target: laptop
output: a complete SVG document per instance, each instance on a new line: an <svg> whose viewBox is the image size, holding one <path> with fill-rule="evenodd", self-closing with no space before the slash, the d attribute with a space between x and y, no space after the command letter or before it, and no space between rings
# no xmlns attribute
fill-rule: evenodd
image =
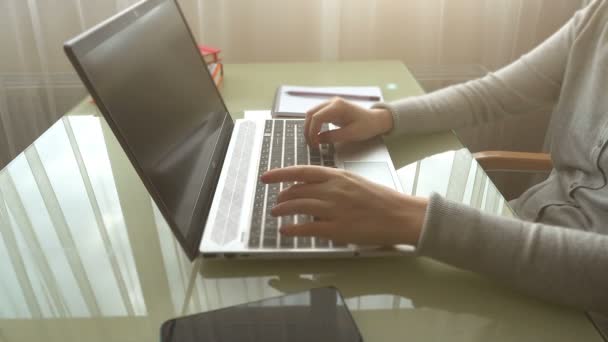
<svg viewBox="0 0 608 342"><path fill-rule="evenodd" d="M319 150L309 148L304 140L302 120L255 119L233 121L199 51L181 10L175 0L147 0L136 4L64 44L65 51L174 234L189 257L193 260L196 256L241 258L340 257L391 254L414 248L387 248L340 245L323 239L282 237L278 228L285 224L305 222L316 219L304 215L276 218L269 215L278 193L291 184L262 184L258 177L268 169L308 164L347 169L398 191L403 191L386 147L380 138L356 144L324 145ZM236 82L230 78L224 82Z"/></svg>

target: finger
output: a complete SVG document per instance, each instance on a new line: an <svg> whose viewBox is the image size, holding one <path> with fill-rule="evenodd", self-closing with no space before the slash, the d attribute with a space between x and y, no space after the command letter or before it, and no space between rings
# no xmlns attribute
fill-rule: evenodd
<svg viewBox="0 0 608 342"><path fill-rule="evenodd" d="M309 145L313 142L309 141L308 135L308 131L310 126L310 122L312 119L313 112L307 112L306 116L303 130L302 134L303 134L306 141Z"/></svg>
<svg viewBox="0 0 608 342"><path fill-rule="evenodd" d="M332 168L307 165L302 165L300 166L294 166L283 168L270 170L263 174L261 177L262 182L267 183L292 182L317 183L325 182L336 174L336 170Z"/></svg>
<svg viewBox="0 0 608 342"><path fill-rule="evenodd" d="M325 199L325 196L327 187L323 184L295 184L280 192L277 198L277 203L280 203L295 199L302 198L321 199Z"/></svg>
<svg viewBox="0 0 608 342"><path fill-rule="evenodd" d="M300 214L309 215L316 217L327 217L331 209L331 205L324 201L316 199L296 199L289 201L280 203L273 207L271 211L271 214L276 217L281 216L287 216Z"/></svg>
<svg viewBox="0 0 608 342"><path fill-rule="evenodd" d="M318 147L318 135L324 123L332 122L332 120L338 120L342 113L340 109L344 101L340 99L336 99L329 105L312 115L310 122L308 133L308 138L309 144L312 143L311 147Z"/></svg>
<svg viewBox="0 0 608 342"><path fill-rule="evenodd" d="M318 148L318 135L321 130L322 126L336 116L336 109L334 104L331 105L312 115L309 126L307 136L308 134L308 141L310 146L314 148Z"/></svg>
<svg viewBox="0 0 608 342"><path fill-rule="evenodd" d="M287 225L280 228L280 233L286 236L307 237L314 237L329 238L334 228L334 224L330 222L322 221L317 221L296 225Z"/></svg>
<svg viewBox="0 0 608 342"><path fill-rule="evenodd" d="M318 111L331 104L331 101L325 101L306 112L306 116L304 125L304 129L303 133L308 143L308 137L307 133L309 129L311 120L313 115L317 113Z"/></svg>
<svg viewBox="0 0 608 342"><path fill-rule="evenodd" d="M318 143L335 143L354 140L355 136L356 136L352 125L344 127L323 132L318 134Z"/></svg>

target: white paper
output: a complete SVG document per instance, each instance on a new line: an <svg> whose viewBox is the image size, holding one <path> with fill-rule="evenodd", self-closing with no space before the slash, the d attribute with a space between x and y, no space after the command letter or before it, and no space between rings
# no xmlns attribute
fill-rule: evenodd
<svg viewBox="0 0 608 342"><path fill-rule="evenodd" d="M319 93L370 96L376 96L380 98L380 101L375 101L347 100L363 107L370 108L375 103L383 101L382 93L380 88L376 86L362 87L314 87L292 86L285 85L281 87L281 92L278 96L279 106L275 110L275 115L299 116L303 117L307 111L324 102L329 100L334 96L322 97L318 97L296 96L287 94L287 92L292 91L312 92Z"/></svg>

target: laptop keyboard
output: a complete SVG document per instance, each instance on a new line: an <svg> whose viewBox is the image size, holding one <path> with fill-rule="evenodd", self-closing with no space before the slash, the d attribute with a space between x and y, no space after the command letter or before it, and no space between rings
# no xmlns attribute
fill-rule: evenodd
<svg viewBox="0 0 608 342"><path fill-rule="evenodd" d="M261 156L258 171L258 180L256 186L249 242L249 248L285 248L289 249L298 248L333 248L332 242L327 240L305 237L284 237L279 232L279 228L284 225L304 223L316 219L310 216L304 215L285 216L277 218L270 214L272 208L275 204L279 192L294 184L290 183L271 184L267 185L259 181L259 176L268 170L296 165L317 165L331 167L335 167L334 152L334 146L330 144L321 145L319 150L309 148L304 137L304 120L266 120L265 125ZM323 130L327 129L326 125Z"/></svg>

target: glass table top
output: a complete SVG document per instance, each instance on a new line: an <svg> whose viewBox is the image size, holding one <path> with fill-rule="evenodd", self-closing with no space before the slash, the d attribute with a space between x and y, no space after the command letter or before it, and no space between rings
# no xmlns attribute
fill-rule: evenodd
<svg viewBox="0 0 608 342"><path fill-rule="evenodd" d="M484 277L424 258L406 257L331 260L196 260L192 264L184 254L111 131L92 102L85 100L53 126L0 173L0 341L157 341L161 323L170 318L322 286L335 286L341 291L366 341L429 340L472 341L569 341L573 340L602 341L583 312L550 304L519 294ZM422 196L437 192L449 198L497 215L513 215L508 205L481 168L451 132L428 136L398 138L387 142L406 193ZM268 93L281 77L306 80L318 84L359 84L381 84L387 100L420 93L420 89L404 67L396 62L355 62L332 65L311 64L295 65L227 65L223 94L232 113L238 118L245 109L269 109L274 89ZM367 69L356 78L352 73ZM271 73L262 82L258 76Z"/></svg>

